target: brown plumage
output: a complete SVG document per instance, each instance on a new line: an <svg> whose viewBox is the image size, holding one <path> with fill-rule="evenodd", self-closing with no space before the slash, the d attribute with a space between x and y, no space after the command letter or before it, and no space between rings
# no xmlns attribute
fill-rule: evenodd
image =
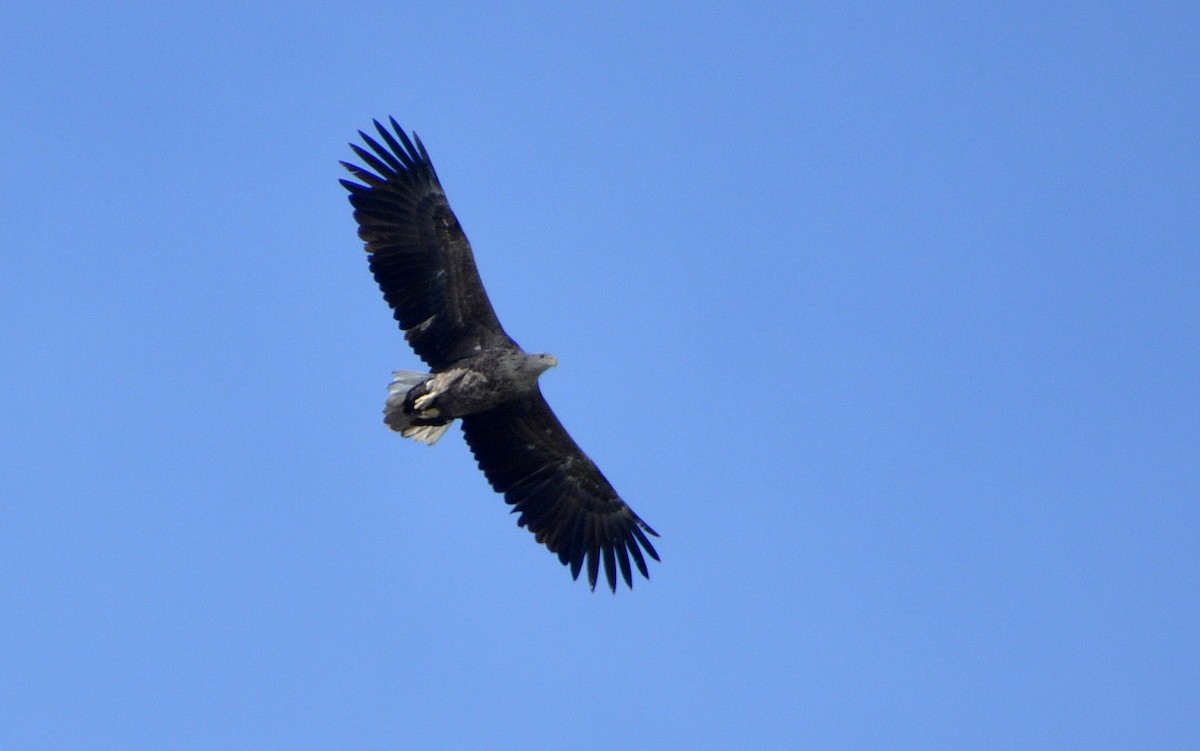
<svg viewBox="0 0 1200 751"><path fill-rule="evenodd" d="M365 147L350 146L367 167L343 163L359 182L344 181L374 277L415 353L430 366L432 373L396 372L385 408L385 423L403 435L432 445L456 419L461 419L465 439L487 479L519 515L518 524L529 529L577 577L586 564L589 584L594 589L602 562L609 587L615 592L618 568L622 579L632 588L632 567L648 578L645 556L659 558L647 535L658 535L628 507L591 459L573 441L542 396L536 379L557 361L546 353L527 354L504 332L479 277L469 242L449 205L424 146L414 134L412 141L392 118L391 131L375 121L381 142L360 131Z"/></svg>

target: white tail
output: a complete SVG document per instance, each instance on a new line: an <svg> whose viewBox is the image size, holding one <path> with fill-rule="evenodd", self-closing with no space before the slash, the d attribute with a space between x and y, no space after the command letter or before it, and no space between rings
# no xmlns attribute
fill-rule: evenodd
<svg viewBox="0 0 1200 751"><path fill-rule="evenodd" d="M438 425L413 425L414 416L404 411L405 398L411 389L429 379L431 374L411 371L395 371L389 387L384 410L384 421L391 430L398 432L405 438L410 438L427 445L433 445L449 428L453 421Z"/></svg>

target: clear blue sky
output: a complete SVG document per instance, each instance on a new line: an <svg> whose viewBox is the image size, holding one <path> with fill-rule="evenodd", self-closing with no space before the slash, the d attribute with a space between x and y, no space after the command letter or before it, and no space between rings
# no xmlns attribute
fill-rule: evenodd
<svg viewBox="0 0 1200 751"><path fill-rule="evenodd" d="M494 11L459 3L251 4L28 3L8 10L0 34L0 359L0 749L938 749L1200 749L1200 5L1185 3L1007 3L997 7L851 4L527 4ZM662 563L631 592L590 592L517 526L454 432L431 450L388 433L379 416L390 370L416 366L369 275L339 179L354 131L390 114L422 135L469 237L501 320L523 346L559 356L543 387L567 427L661 538Z"/></svg>

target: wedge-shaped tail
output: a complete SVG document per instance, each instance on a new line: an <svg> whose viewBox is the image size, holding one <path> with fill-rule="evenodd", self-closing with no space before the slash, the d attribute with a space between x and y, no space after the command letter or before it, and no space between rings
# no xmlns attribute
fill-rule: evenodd
<svg viewBox="0 0 1200 751"><path fill-rule="evenodd" d="M449 428L454 420L447 421L419 418L405 410L406 396L412 388L421 384L430 378L430 374L412 371L395 371L389 387L384 410L384 421L391 430L398 432L404 437L429 445L435 444Z"/></svg>

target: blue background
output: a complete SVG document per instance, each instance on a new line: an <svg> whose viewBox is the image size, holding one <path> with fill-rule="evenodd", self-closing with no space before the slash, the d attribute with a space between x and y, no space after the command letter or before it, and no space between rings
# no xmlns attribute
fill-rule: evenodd
<svg viewBox="0 0 1200 751"><path fill-rule="evenodd" d="M456 4L47 3L8 9L0 37L0 358L0 747L13 749L416 748L726 749L1200 748L1200 9L1193 3L823 4ZM589 592L514 523L454 432L431 450L388 433L379 418L390 370L416 366L367 272L336 165L357 130L390 113L425 139L503 322L523 346L559 356L542 386L567 427L661 538L662 563L631 592Z"/></svg>

